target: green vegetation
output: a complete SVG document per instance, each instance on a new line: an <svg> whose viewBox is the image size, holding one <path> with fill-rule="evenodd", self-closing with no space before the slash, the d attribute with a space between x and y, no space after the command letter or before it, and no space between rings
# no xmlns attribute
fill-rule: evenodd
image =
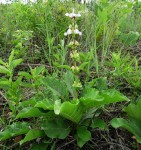
<svg viewBox="0 0 141 150"><path fill-rule="evenodd" d="M49 0L46 2L39 1L35 3L24 4L16 2L9 5L5 4L0 4L0 103L0 149L5 150L15 150L28 149L33 150L40 149L44 150L81 149L103 149L107 150L112 149L136 149L140 150L141 138L141 77L140 57L141 35L141 3L137 0L133 3L122 0L111 1L107 0L92 1L91 3L86 3L82 4L78 1L73 0L60 2L59 0Z"/></svg>

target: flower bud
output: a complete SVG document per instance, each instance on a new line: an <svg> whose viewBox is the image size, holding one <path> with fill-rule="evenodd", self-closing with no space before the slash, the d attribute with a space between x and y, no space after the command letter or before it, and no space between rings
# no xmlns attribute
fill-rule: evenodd
<svg viewBox="0 0 141 150"><path fill-rule="evenodd" d="M72 29L72 25L70 23L69 28L70 29Z"/></svg>
<svg viewBox="0 0 141 150"><path fill-rule="evenodd" d="M74 74L78 74L80 70L78 66L72 66L71 69Z"/></svg>
<svg viewBox="0 0 141 150"><path fill-rule="evenodd" d="M78 62L79 60L80 62L80 57L78 52L77 51L76 49L75 51L73 51L70 55L70 57L74 60Z"/></svg>
<svg viewBox="0 0 141 150"><path fill-rule="evenodd" d="M80 45L78 41L74 40L76 41L72 41L67 45L70 47L76 47Z"/></svg>
<svg viewBox="0 0 141 150"><path fill-rule="evenodd" d="M76 23L75 25L75 29L78 29L78 25Z"/></svg>
<svg viewBox="0 0 141 150"><path fill-rule="evenodd" d="M82 84L78 81L79 82L75 81L74 82L72 86L76 88L82 88Z"/></svg>

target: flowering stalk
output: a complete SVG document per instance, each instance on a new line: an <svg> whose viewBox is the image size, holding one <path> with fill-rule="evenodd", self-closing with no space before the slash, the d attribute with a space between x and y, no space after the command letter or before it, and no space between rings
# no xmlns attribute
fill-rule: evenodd
<svg viewBox="0 0 141 150"><path fill-rule="evenodd" d="M83 35L81 34L83 33L79 31L78 26L76 22L76 18L79 17L81 17L81 14L77 13L79 14L75 14L74 10L73 8L72 13L66 13L65 16L70 17L72 20L72 24L70 24L68 30L63 34L66 36L70 36L71 34L72 39L68 45L69 49L70 47L72 51L71 50L70 56L72 60L72 64L71 69L75 77L75 80L72 86L77 89L79 89L83 86L82 85L80 81L79 76L80 69L78 64L80 61L80 57L78 52L77 49L80 44L79 43L76 39L77 34L79 36ZM78 92L76 95L76 98L78 98Z"/></svg>

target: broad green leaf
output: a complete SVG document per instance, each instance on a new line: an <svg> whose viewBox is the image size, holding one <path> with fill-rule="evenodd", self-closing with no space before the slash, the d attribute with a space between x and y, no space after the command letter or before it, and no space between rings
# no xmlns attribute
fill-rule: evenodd
<svg viewBox="0 0 141 150"><path fill-rule="evenodd" d="M85 111L84 115L83 115L83 120L85 120L86 122L90 122L88 121L90 119L91 120L94 117L94 113L96 117L99 116L101 112L99 108L99 111L98 111L98 108L94 107L93 108L87 110L87 111ZM87 121L86 120L87 120Z"/></svg>
<svg viewBox="0 0 141 150"><path fill-rule="evenodd" d="M49 111L45 113L45 115L44 119L46 119L46 121L51 120L57 119L55 118L57 117L54 112L55 111Z"/></svg>
<svg viewBox="0 0 141 150"><path fill-rule="evenodd" d="M73 86L72 86L74 82L74 73L73 75L72 71L67 71L63 76L64 82L66 83L67 89L71 94L74 98L75 96L75 92L76 92Z"/></svg>
<svg viewBox="0 0 141 150"><path fill-rule="evenodd" d="M104 100L104 99L100 94L98 90L96 89L90 88L92 89L86 89L88 90L84 91L83 95L80 99L80 100L87 109L90 108L95 107L102 103Z"/></svg>
<svg viewBox="0 0 141 150"><path fill-rule="evenodd" d="M93 128L98 128L104 130L108 128L106 124L103 120L98 118L94 118L92 123L91 126Z"/></svg>
<svg viewBox="0 0 141 150"><path fill-rule="evenodd" d="M51 120L47 120L43 123L41 127L47 135L48 137L53 138L65 139L67 137L71 130L69 124L67 124L66 120L61 119L63 118L57 117Z"/></svg>
<svg viewBox="0 0 141 150"><path fill-rule="evenodd" d="M96 89L92 88L87 88L89 89L85 89L83 92L81 97L86 98L93 99L97 99L97 101L101 101L104 99L100 96L100 92Z"/></svg>
<svg viewBox="0 0 141 150"><path fill-rule="evenodd" d="M141 122L139 122L135 120L128 121L122 118L116 118L112 119L110 123L114 128L118 128L121 127L128 130L130 132L134 135L135 135L136 138L139 143L141 143Z"/></svg>
<svg viewBox="0 0 141 150"><path fill-rule="evenodd" d="M38 108L31 107L27 107L27 108L22 109L18 115L17 114L16 119L23 118L37 117L43 116L44 115L41 111L40 112Z"/></svg>
<svg viewBox="0 0 141 150"><path fill-rule="evenodd" d="M48 144L46 143L42 143L38 144L34 144L32 148L29 150L41 150L39 149L43 150L47 150Z"/></svg>
<svg viewBox="0 0 141 150"><path fill-rule="evenodd" d="M23 108L28 107L35 106L36 102L36 100L34 99L28 99L30 100L26 100L21 102L20 101L17 107L19 108Z"/></svg>
<svg viewBox="0 0 141 150"><path fill-rule="evenodd" d="M83 104L84 106L85 104L86 108L99 107L103 105L117 102L125 101L125 100L127 101L128 100L127 97L126 97L119 92L113 89L108 90L104 90L100 92L98 90L94 89L90 88L92 89L89 89L85 91L84 91L82 99L81 97L80 100Z"/></svg>
<svg viewBox="0 0 141 150"><path fill-rule="evenodd" d="M83 145L91 139L91 135L90 131L87 130L87 127L83 126L81 126L77 128L77 136L76 134L77 144L80 146L78 147L83 147Z"/></svg>
<svg viewBox="0 0 141 150"><path fill-rule="evenodd" d="M133 118L141 122L141 100L140 100L136 103L138 104L132 104L134 103L129 104L126 108L125 106L125 109L124 109L126 113L127 113L129 117Z"/></svg>
<svg viewBox="0 0 141 150"><path fill-rule="evenodd" d="M47 99L42 101L37 102L35 106L33 107L41 108L45 110L54 110L54 102L50 100Z"/></svg>
<svg viewBox="0 0 141 150"><path fill-rule="evenodd" d="M0 132L0 141L8 139L12 137L17 136L22 134L26 134L29 130L29 124L25 122L16 122L10 125L7 125L5 129L3 130L5 131Z"/></svg>
<svg viewBox="0 0 141 150"><path fill-rule="evenodd" d="M66 84L62 81L53 77L48 77L43 79L43 85L44 83L47 87L48 88L56 95L60 97L64 97L68 95L67 88Z"/></svg>
<svg viewBox="0 0 141 150"><path fill-rule="evenodd" d="M24 143L35 139L41 137L45 136L45 135L44 131L36 129L31 129L26 135L24 139L20 141L20 145L24 144Z"/></svg>
<svg viewBox="0 0 141 150"><path fill-rule="evenodd" d="M0 65L0 73L10 75L12 73L5 67Z"/></svg>
<svg viewBox="0 0 141 150"><path fill-rule="evenodd" d="M89 141L91 139L91 135L90 131L87 130L87 127L83 126L79 127L77 129L77 134L79 138L83 139L83 141Z"/></svg>
<svg viewBox="0 0 141 150"><path fill-rule="evenodd" d="M87 141L82 141L84 140L80 138L76 135L75 137L77 141L77 144L81 149L84 145L85 144L87 143Z"/></svg>
<svg viewBox="0 0 141 150"><path fill-rule="evenodd" d="M60 113L61 101L62 100L56 100L54 106L54 110L55 114L59 115Z"/></svg>
<svg viewBox="0 0 141 150"><path fill-rule="evenodd" d="M125 101L129 101L129 99L125 96L116 90L114 89L108 89L110 90L105 90L101 92L101 96L105 99L104 100L103 104L108 104L118 102Z"/></svg>
<svg viewBox="0 0 141 150"><path fill-rule="evenodd" d="M71 102L63 102L62 105L60 100L56 100L58 101L55 101L54 110L55 114L62 116L67 119L72 121L73 122L78 123L81 119L83 115L83 107L81 106L79 101L78 100L74 100Z"/></svg>
<svg viewBox="0 0 141 150"><path fill-rule="evenodd" d="M17 60L13 60L12 63L13 68L17 67L18 65L22 63L22 59L15 59Z"/></svg>

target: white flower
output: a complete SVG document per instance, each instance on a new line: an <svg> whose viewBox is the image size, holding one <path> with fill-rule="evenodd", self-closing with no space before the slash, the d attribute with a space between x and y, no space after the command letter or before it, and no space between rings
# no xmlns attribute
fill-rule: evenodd
<svg viewBox="0 0 141 150"><path fill-rule="evenodd" d="M80 37L82 34L82 32L79 32Z"/></svg>
<svg viewBox="0 0 141 150"><path fill-rule="evenodd" d="M72 30L70 28L67 30L67 34L72 34Z"/></svg>
<svg viewBox="0 0 141 150"><path fill-rule="evenodd" d="M80 13L76 14L74 12L74 8L72 12L73 13L66 13L65 16L67 16L71 18L80 17L81 17L81 14Z"/></svg>
<svg viewBox="0 0 141 150"><path fill-rule="evenodd" d="M81 33L78 29L75 29L74 32L74 34L79 34L81 37L82 33L82 31Z"/></svg>
<svg viewBox="0 0 141 150"><path fill-rule="evenodd" d="M67 32L66 33L65 31L64 36L67 36Z"/></svg>
<svg viewBox="0 0 141 150"><path fill-rule="evenodd" d="M81 0L81 3L84 4L84 2L87 3L89 3L93 0ZM94 0L97 2L99 0Z"/></svg>
<svg viewBox="0 0 141 150"><path fill-rule="evenodd" d="M81 14L79 13L74 15L76 16L74 17L81 17Z"/></svg>
<svg viewBox="0 0 141 150"><path fill-rule="evenodd" d="M66 36L72 34L72 30L70 28L67 30L68 31L63 34Z"/></svg>
<svg viewBox="0 0 141 150"><path fill-rule="evenodd" d="M81 36L82 35L82 31L81 33L78 29L72 30L70 28L67 30L68 31L64 33L64 37L65 36L73 34L77 34Z"/></svg>
<svg viewBox="0 0 141 150"><path fill-rule="evenodd" d="M68 14L70 13L66 13L65 15L71 18L80 17L81 17L81 14L77 13L79 14L76 14L72 12L73 13Z"/></svg>
<svg viewBox="0 0 141 150"><path fill-rule="evenodd" d="M66 13L65 16L69 16L69 13Z"/></svg>

